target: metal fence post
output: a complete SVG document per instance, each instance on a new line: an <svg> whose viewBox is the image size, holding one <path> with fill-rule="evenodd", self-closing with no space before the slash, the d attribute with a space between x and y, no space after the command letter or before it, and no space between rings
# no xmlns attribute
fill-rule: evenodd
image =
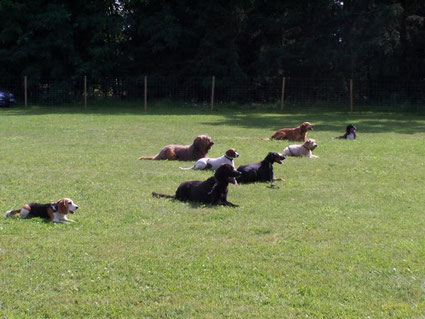
<svg viewBox="0 0 425 319"><path fill-rule="evenodd" d="M147 76L144 76L144 111L147 111Z"/></svg>
<svg viewBox="0 0 425 319"><path fill-rule="evenodd" d="M28 106L28 102L27 87L27 76L24 76L24 104L26 109Z"/></svg>
<svg viewBox="0 0 425 319"><path fill-rule="evenodd" d="M354 80L350 79L350 110L352 114L353 112L353 81Z"/></svg>
<svg viewBox="0 0 425 319"><path fill-rule="evenodd" d="M215 76L212 76L212 80L211 95L211 112L214 108L214 103L215 87Z"/></svg>
<svg viewBox="0 0 425 319"><path fill-rule="evenodd" d="M87 109L87 76L84 76L84 105L86 111Z"/></svg>
<svg viewBox="0 0 425 319"><path fill-rule="evenodd" d="M283 112L284 108L284 103L285 91L286 77L283 77L282 82L281 100L281 104L280 111Z"/></svg>

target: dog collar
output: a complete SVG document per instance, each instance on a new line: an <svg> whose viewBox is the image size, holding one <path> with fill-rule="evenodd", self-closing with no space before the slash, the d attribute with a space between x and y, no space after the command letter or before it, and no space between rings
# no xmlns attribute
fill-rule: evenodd
<svg viewBox="0 0 425 319"><path fill-rule="evenodd" d="M233 160L233 158L226 155L225 154L225 158L226 158L231 161Z"/></svg>
<svg viewBox="0 0 425 319"><path fill-rule="evenodd" d="M288 149L291 155L294 155L290 148L290 146L288 146ZM304 146L304 145L303 144L303 146Z"/></svg>
<svg viewBox="0 0 425 319"><path fill-rule="evenodd" d="M218 185L218 181L216 180L215 179L215 183L212 188L210 192L208 192L208 195L211 195L215 189Z"/></svg>
<svg viewBox="0 0 425 319"><path fill-rule="evenodd" d="M307 148L304 144L302 145L305 149L309 150L311 149Z"/></svg>
<svg viewBox="0 0 425 319"><path fill-rule="evenodd" d="M58 208L58 206L53 203L51 203L51 207L53 211L53 212L57 212Z"/></svg>

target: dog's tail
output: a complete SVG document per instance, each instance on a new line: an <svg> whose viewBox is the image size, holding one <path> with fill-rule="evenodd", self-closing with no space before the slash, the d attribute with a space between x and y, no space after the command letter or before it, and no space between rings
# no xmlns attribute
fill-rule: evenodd
<svg viewBox="0 0 425 319"><path fill-rule="evenodd" d="M165 198L170 198L174 199L175 197L175 196L163 194L154 192L152 192L152 195L153 197L162 198L160 197Z"/></svg>
<svg viewBox="0 0 425 319"><path fill-rule="evenodd" d="M195 167L195 165L192 165L194 166L184 168L182 167L178 167L182 170L188 170L196 168Z"/></svg>
<svg viewBox="0 0 425 319"><path fill-rule="evenodd" d="M156 155L154 156L143 156L139 157L139 160L154 160L156 159Z"/></svg>
<svg viewBox="0 0 425 319"><path fill-rule="evenodd" d="M6 211L5 216L5 217L9 217L14 215L18 213L20 213L21 209L16 209L18 210L10 210Z"/></svg>

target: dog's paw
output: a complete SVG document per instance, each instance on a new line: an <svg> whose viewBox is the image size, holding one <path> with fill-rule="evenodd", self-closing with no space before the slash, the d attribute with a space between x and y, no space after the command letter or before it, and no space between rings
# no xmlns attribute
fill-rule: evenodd
<svg viewBox="0 0 425 319"><path fill-rule="evenodd" d="M271 184L268 186L267 187L271 189L279 189L280 187L272 183L273 184Z"/></svg>

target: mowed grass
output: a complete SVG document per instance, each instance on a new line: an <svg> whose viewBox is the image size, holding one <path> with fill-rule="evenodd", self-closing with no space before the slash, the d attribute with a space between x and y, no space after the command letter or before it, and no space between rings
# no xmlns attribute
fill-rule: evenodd
<svg viewBox="0 0 425 319"><path fill-rule="evenodd" d="M425 314L425 219L424 214L425 146L425 117L401 114L367 113L356 114L311 112L284 114L236 110L209 111L197 109L151 110L145 112L118 104L116 108L98 109L60 108L0 109L0 211L17 208L30 201L47 202L70 196L81 207L73 217L75 223L63 225L44 222L39 219L0 218L0 316L10 318L298 318L423 318ZM181 171L178 166L190 166L191 162L155 161L138 161L139 155L154 155L164 146L171 143L189 144L198 134L208 134L216 141L209 155L218 158L230 147L235 147L241 155L235 166L261 161L269 151L282 151L289 143L285 141L261 141L260 137L269 137L278 128L296 126L305 120L316 124L316 129L308 134L320 144L315 153L319 159L287 158L282 165L275 165L275 176L285 178L275 189L267 188L268 184L230 185L228 198L240 208L214 207L153 198L151 191L173 194L181 181L207 179L211 172ZM347 123L354 123L358 129L358 141L332 140L342 134Z"/></svg>

